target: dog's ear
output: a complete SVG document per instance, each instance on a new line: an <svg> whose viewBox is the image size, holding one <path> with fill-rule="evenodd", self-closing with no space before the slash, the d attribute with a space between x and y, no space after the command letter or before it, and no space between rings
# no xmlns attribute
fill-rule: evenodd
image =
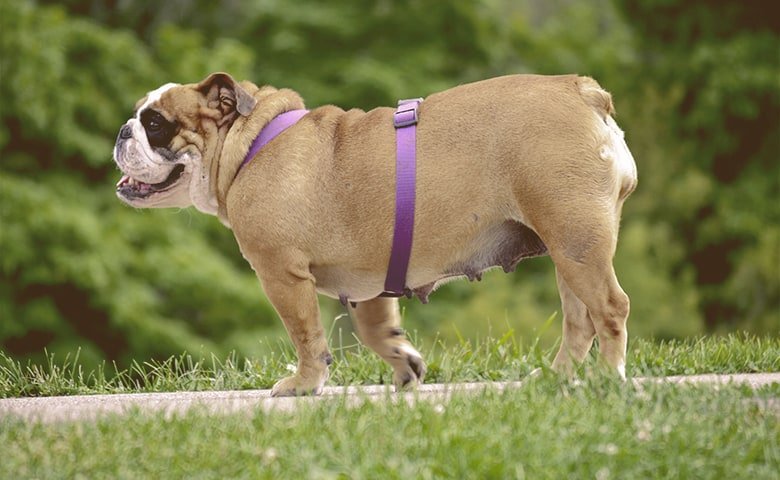
<svg viewBox="0 0 780 480"><path fill-rule="evenodd" d="M207 97L209 101L218 100L220 109L225 114L236 111L241 115L245 116L249 115L256 105L257 101L232 78L228 73L218 72L210 75L197 85L197 89Z"/></svg>

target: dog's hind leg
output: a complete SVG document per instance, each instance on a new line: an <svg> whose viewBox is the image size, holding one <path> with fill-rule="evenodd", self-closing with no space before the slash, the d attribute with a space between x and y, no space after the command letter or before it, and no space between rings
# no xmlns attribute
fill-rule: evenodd
<svg viewBox="0 0 780 480"><path fill-rule="evenodd" d="M626 323L629 312L629 299L618 283L612 263L616 249L622 204L637 185L636 166L621 131L610 115L613 110L610 96L591 79L579 78L580 93L597 117L582 115L582 122L572 121L571 132L556 144L556 151L544 151L545 170L517 176L521 181L514 187L521 205L535 205L528 212L530 225L546 245L556 267L564 314L564 329L561 349L554 362L554 367L569 374L573 362L585 359L595 332L599 339L599 348L602 360L624 377L627 339ZM545 182L529 182L527 178L545 178Z"/></svg>
<svg viewBox="0 0 780 480"><path fill-rule="evenodd" d="M577 247L566 249L566 243L580 244L584 238L577 234L564 239L564 245L549 244L551 255L565 286L587 307L587 311L599 340L599 348L602 359L608 365L617 370L621 377L625 379L625 361L627 341L627 331L626 324L629 311L629 299L618 283L612 264L612 260L615 250L616 234L595 235L596 241L574 258L568 255L573 250L577 250Z"/></svg>
<svg viewBox="0 0 780 480"><path fill-rule="evenodd" d="M567 202L548 202L543 210L545 215L540 215L533 219L533 226L547 247L555 265L564 313L564 328L562 345L553 365L564 373L568 373L574 361L585 359L594 333L598 336L600 353L603 361L624 377L627 336L626 324L629 311L629 299L618 283L612 263L617 243L621 201L615 193L574 198ZM562 197L550 195L558 199Z"/></svg>
<svg viewBox="0 0 780 480"><path fill-rule="evenodd" d="M586 306L570 289L560 273L556 271L557 282L563 310L563 333L561 346L553 362L553 369L568 376L572 376L577 365L584 360L591 348L596 335L596 331Z"/></svg>
<svg viewBox="0 0 780 480"><path fill-rule="evenodd" d="M367 301L357 303L354 307L348 307L361 341L372 349L394 368L393 380L397 389L415 385L423 381L426 368L421 356L408 340L400 326L401 320L397 298L378 297Z"/></svg>

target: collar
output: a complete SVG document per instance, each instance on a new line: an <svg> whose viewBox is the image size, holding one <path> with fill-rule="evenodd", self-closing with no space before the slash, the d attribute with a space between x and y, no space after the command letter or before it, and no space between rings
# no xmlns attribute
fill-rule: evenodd
<svg viewBox="0 0 780 480"><path fill-rule="evenodd" d="M239 171L254 158L261 148L273 140L277 136L296 123L310 111L303 109L299 109L286 112L279 115L272 119L259 133L251 145L250 148L239 167Z"/></svg>

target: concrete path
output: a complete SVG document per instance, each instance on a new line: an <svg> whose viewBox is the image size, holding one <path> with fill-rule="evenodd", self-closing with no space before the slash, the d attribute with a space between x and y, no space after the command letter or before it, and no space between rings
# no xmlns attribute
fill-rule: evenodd
<svg viewBox="0 0 780 480"><path fill-rule="evenodd" d="M486 383L428 384L420 386L416 392L393 393L389 386L342 387L326 387L320 397L282 398L272 398L269 390L221 391L88 395L0 399L0 418L10 416L29 421L53 422L97 419L109 415L119 415L134 411L163 412L166 417L184 413L193 408L212 414L224 414L261 408L267 411L290 411L302 405L345 397L350 404L358 405L365 401L374 401L385 399L392 401L445 401L454 393L477 393L490 389L498 391L521 387L524 382L490 382ZM746 384L753 388L780 383L780 372L756 374L707 375L635 378L633 382L639 384L649 382L726 384L731 383ZM772 400L770 408L778 407L778 401Z"/></svg>

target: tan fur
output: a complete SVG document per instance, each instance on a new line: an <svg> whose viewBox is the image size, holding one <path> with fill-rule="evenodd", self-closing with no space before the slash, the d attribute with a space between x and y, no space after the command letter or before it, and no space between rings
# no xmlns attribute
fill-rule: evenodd
<svg viewBox="0 0 780 480"><path fill-rule="evenodd" d="M564 313L564 338L553 367L569 374L584 359L596 334L605 363L624 372L628 298L617 283L612 266L622 202L636 185L636 168L614 120L611 96L589 77L516 75L464 85L428 96L421 106L417 137L417 194L413 246L406 284L411 288L435 288L437 282L452 275L471 274L459 267L483 269L524 225L539 235L555 264ZM243 82L233 88L258 100L249 116L219 109L219 101L195 92L210 91L204 83L173 88L163 94L160 103L166 112L196 129L203 139L202 162L211 162L211 183L220 219L232 228L243 254L252 265L289 332L299 355L298 372L274 386L275 395L317 393L325 381L330 357L320 322L316 299L317 292L358 302L351 311L362 339L393 366L398 387L419 382L424 374L422 359L400 332L397 299L375 298L383 289L393 232L395 184L395 133L392 122L393 108L379 108L366 112L328 106L317 108L262 149L244 169L238 169L252 141L265 124L281 112L304 107L298 94Z"/></svg>

